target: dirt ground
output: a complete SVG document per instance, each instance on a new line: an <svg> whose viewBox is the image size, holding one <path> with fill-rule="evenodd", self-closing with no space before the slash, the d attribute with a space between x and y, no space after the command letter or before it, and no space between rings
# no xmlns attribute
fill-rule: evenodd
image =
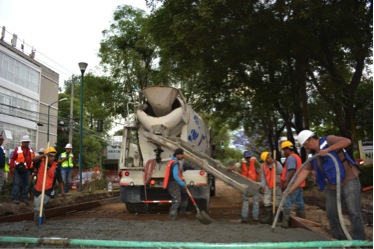
<svg viewBox="0 0 374 249"><path fill-rule="evenodd" d="M167 211L154 214L128 214L123 203L116 203L97 208L90 213L68 215L63 217L48 218L46 222L39 228L31 221L26 221L10 223L0 223L0 236L31 237L37 238L48 237L67 238L72 239L138 241L194 242L221 243L264 242L311 241L327 240L329 236L327 223L324 211L316 206L306 206L306 214L308 219L316 223L316 233L300 228L294 228L284 229L278 226L273 232L270 225L256 223L252 222L245 224L240 223L241 196L239 192L217 180L217 195L211 199L211 209L209 215L213 218L213 222L209 225L202 224L196 219L195 214L187 217L180 217L174 222L167 220ZM16 205L2 199L0 210L0 216L8 212L12 213L29 212L31 208L24 205ZM50 204L57 205L75 203L81 200L87 200L96 196L86 197L78 196L74 193L64 199L60 198L54 199ZM372 240L372 223L365 228L367 230L368 240ZM23 246L19 244L0 244L1 248ZM322 194L306 191L305 196ZM366 199L370 199L370 194L365 194L366 198L363 202L368 202ZM38 245L38 247L50 248L51 246ZM372 192L370 202L372 208ZM345 216L348 225L349 218ZM26 247L34 247L32 244Z"/></svg>

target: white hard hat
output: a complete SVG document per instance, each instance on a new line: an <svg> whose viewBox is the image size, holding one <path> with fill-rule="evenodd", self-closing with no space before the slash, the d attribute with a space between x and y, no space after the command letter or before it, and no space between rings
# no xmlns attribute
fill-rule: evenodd
<svg viewBox="0 0 374 249"><path fill-rule="evenodd" d="M44 148L40 148L38 151L38 153L44 153L45 149Z"/></svg>
<svg viewBox="0 0 374 249"><path fill-rule="evenodd" d="M66 143L65 149L72 149L72 145L68 143L67 145Z"/></svg>
<svg viewBox="0 0 374 249"><path fill-rule="evenodd" d="M24 135L22 138L21 142L30 142L31 141L29 136L28 135Z"/></svg>
<svg viewBox="0 0 374 249"><path fill-rule="evenodd" d="M298 135L298 140L301 146L302 145L304 144L306 140L315 135L315 133L309 130L305 130L301 131Z"/></svg>

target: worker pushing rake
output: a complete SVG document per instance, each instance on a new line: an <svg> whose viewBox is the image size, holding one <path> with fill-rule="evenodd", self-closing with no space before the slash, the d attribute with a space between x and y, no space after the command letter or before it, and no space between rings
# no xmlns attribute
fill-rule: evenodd
<svg viewBox="0 0 374 249"><path fill-rule="evenodd" d="M49 142L47 147L42 155L36 156L33 160L34 163L40 161L40 166L38 170L37 178L35 186L34 195L34 219L35 223L39 225L39 228L44 223L46 218L44 209L46 205L50 199L52 194L54 178L56 174L57 162L55 162L55 159L57 152L53 147L49 147ZM59 181L62 192L63 194L63 184Z"/></svg>

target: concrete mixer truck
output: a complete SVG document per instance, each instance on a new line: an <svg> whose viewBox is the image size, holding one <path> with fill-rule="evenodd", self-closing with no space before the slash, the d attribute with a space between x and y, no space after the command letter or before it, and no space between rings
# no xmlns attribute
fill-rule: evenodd
<svg viewBox="0 0 374 249"><path fill-rule="evenodd" d="M179 89L165 86L151 86L142 90L138 96L138 103L133 103L133 111L128 110L128 116L124 125L119 164L120 184L120 200L125 203L127 210L132 213L145 213L161 203L171 203L171 198L167 190L163 188L165 169L176 148L181 147L185 150L183 164L185 169L183 176L190 190L200 209L208 211L210 198L215 192L215 176L247 195L251 197L260 186L256 183L250 181L246 178L228 171L220 162L211 158L210 131L201 118L187 103L183 95Z"/></svg>

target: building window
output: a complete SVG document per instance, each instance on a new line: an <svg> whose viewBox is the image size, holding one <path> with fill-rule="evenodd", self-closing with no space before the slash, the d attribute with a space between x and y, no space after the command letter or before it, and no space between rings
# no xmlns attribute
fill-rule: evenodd
<svg viewBox="0 0 374 249"><path fill-rule="evenodd" d="M38 109L38 101L19 94L11 91L0 86L0 114L3 114L12 116L25 119L31 121L37 122L39 120Z"/></svg>
<svg viewBox="0 0 374 249"><path fill-rule="evenodd" d="M16 84L34 92L39 94L39 83L40 73L36 70L11 57L4 53L5 52L0 51L0 77L5 79Z"/></svg>

